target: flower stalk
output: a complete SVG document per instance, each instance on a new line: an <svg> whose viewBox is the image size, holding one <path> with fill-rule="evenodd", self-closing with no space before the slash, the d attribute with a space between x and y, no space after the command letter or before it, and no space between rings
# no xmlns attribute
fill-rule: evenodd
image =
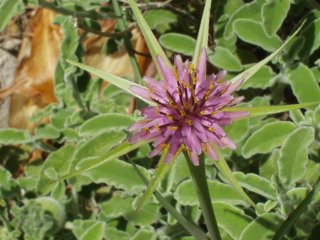
<svg viewBox="0 0 320 240"><path fill-rule="evenodd" d="M187 158L189 158L188 154L185 153L185 155L194 184L197 194L201 209L211 240L221 240L221 238L219 230L212 205L206 176L205 171L205 166L203 154L201 155L201 159L199 162L199 166L197 166L193 165L191 161Z"/></svg>

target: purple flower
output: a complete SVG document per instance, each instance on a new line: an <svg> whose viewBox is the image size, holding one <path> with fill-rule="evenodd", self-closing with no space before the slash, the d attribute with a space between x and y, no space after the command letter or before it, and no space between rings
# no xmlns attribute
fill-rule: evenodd
<svg viewBox="0 0 320 240"><path fill-rule="evenodd" d="M169 144L169 150L164 162L169 162L174 156L178 150L186 151L194 165L199 165L199 155L204 152L217 161L218 157L212 146L212 143L221 148L227 147L232 149L236 148L235 144L226 134L222 127L230 124L233 119L244 117L249 113L245 112L230 112L220 111L225 107L233 106L242 101L244 97L234 97L231 95L243 81L239 81L233 84L229 82L222 82L227 71L221 71L216 75L213 74L206 77L206 51L202 50L197 68L191 63L187 61L183 63L179 55L175 56L173 69L165 65L164 61L159 57L157 58L164 80L160 82L148 77L144 77L147 87L145 88L135 86L130 89L143 98L155 103L155 106L144 107L141 111L144 119L132 125L129 130L135 132L129 139L130 144L142 140L153 140L154 150L149 153L149 157L154 157Z"/></svg>

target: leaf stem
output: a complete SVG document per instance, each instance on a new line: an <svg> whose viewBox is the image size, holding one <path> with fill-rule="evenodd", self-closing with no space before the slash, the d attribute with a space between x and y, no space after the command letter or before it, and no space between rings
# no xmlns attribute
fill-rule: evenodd
<svg viewBox="0 0 320 240"><path fill-rule="evenodd" d="M198 198L200 205L209 234L212 240L221 240L221 238L219 230L212 205L209 191L205 172L205 165L203 155L201 155L199 166L194 166L189 158L189 157L185 152L185 155L194 184L198 197Z"/></svg>

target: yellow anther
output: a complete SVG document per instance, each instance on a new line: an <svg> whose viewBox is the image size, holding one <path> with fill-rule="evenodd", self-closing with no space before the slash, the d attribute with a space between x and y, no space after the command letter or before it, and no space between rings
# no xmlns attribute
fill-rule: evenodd
<svg viewBox="0 0 320 240"><path fill-rule="evenodd" d="M166 113L166 117L171 121L173 121L173 117L171 115L167 114Z"/></svg>
<svg viewBox="0 0 320 240"><path fill-rule="evenodd" d="M215 130L215 128L210 127L207 129L211 132L214 132Z"/></svg>
<svg viewBox="0 0 320 240"><path fill-rule="evenodd" d="M191 62L191 64L189 64L189 72L191 75L194 71L194 66Z"/></svg>
<svg viewBox="0 0 320 240"><path fill-rule="evenodd" d="M197 81L197 79L194 75L192 79L193 79L193 85L196 85Z"/></svg>
<svg viewBox="0 0 320 240"><path fill-rule="evenodd" d="M177 71L176 66L173 70L174 75L177 81L179 81L179 75Z"/></svg>
<svg viewBox="0 0 320 240"><path fill-rule="evenodd" d="M205 110L203 110L200 112L200 116L206 115L205 114Z"/></svg>
<svg viewBox="0 0 320 240"><path fill-rule="evenodd" d="M202 144L202 148L204 153L208 153L208 149L207 144Z"/></svg>
<svg viewBox="0 0 320 240"><path fill-rule="evenodd" d="M155 124L155 128L157 132L160 132L160 128L158 124Z"/></svg>
<svg viewBox="0 0 320 240"><path fill-rule="evenodd" d="M186 122L189 126L192 126L193 125L193 121L189 119L187 119Z"/></svg>
<svg viewBox="0 0 320 240"><path fill-rule="evenodd" d="M213 82L210 82L210 84L209 89L212 90L213 90L214 87Z"/></svg>
<svg viewBox="0 0 320 240"><path fill-rule="evenodd" d="M178 129L178 127L176 126L168 126L167 129L171 131L174 131Z"/></svg>
<svg viewBox="0 0 320 240"><path fill-rule="evenodd" d="M146 132L150 131L149 130L149 127L145 127L144 130Z"/></svg>

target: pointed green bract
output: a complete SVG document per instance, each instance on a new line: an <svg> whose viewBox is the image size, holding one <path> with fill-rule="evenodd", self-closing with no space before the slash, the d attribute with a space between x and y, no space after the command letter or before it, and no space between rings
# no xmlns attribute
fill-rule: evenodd
<svg viewBox="0 0 320 240"><path fill-rule="evenodd" d="M308 102L310 103L293 104L289 105L275 106L270 106L250 107L234 107L226 108L222 109L222 111L227 112L237 112L241 111L245 112L249 112L249 115L241 119L248 118L272 114L275 114L284 112L296 109L306 108L314 106L320 105L320 102Z"/></svg>
<svg viewBox="0 0 320 240"><path fill-rule="evenodd" d="M179 150L168 164L165 161L169 148L169 146L164 149L161 158L155 171L155 173L149 184L147 189L142 198L139 199L137 204L137 208L138 210L142 208L149 200L153 194L153 193L156 189L159 183L162 181L166 174L171 168L175 160L178 156L180 152Z"/></svg>
<svg viewBox="0 0 320 240"><path fill-rule="evenodd" d="M157 63L157 56L159 56L163 58L167 65L171 66L171 64L160 45L158 41L152 32L149 26L145 20L142 14L138 8L135 0L129 0L129 4L136 18L138 24L146 42L148 46L150 53L152 56L153 60L157 67L158 71L158 73L162 73L161 72Z"/></svg>
<svg viewBox="0 0 320 240"><path fill-rule="evenodd" d="M115 76L104 71L90 66L85 64L81 63L68 59L67 58L67 62L78 67L103 79L116 86L134 96L151 105L155 104L135 94L131 91L131 87L137 87L144 88L144 87L138 84L122 78L120 77Z"/></svg>
<svg viewBox="0 0 320 240"><path fill-rule="evenodd" d="M197 38L196 46L193 57L192 63L195 65L197 65L201 51L203 48L207 48L208 40L208 36L209 24L210 16L211 0L207 0L205 6L202 17L200 27Z"/></svg>
<svg viewBox="0 0 320 240"><path fill-rule="evenodd" d="M241 80L244 82L246 81L253 75L261 68L265 65L278 54L281 52L281 51L290 41L301 29L305 22L303 22L297 30L287 39L285 43L284 43L273 53L264 59L245 71L241 73L235 77L230 80L233 83L238 81Z"/></svg>
<svg viewBox="0 0 320 240"><path fill-rule="evenodd" d="M218 160L213 160L214 163L217 168L224 176L235 189L243 198L245 200L253 207L256 208L256 205L251 199L245 192L236 179L233 174L231 170L225 160L219 148L214 144L212 144L213 147L218 156Z"/></svg>

